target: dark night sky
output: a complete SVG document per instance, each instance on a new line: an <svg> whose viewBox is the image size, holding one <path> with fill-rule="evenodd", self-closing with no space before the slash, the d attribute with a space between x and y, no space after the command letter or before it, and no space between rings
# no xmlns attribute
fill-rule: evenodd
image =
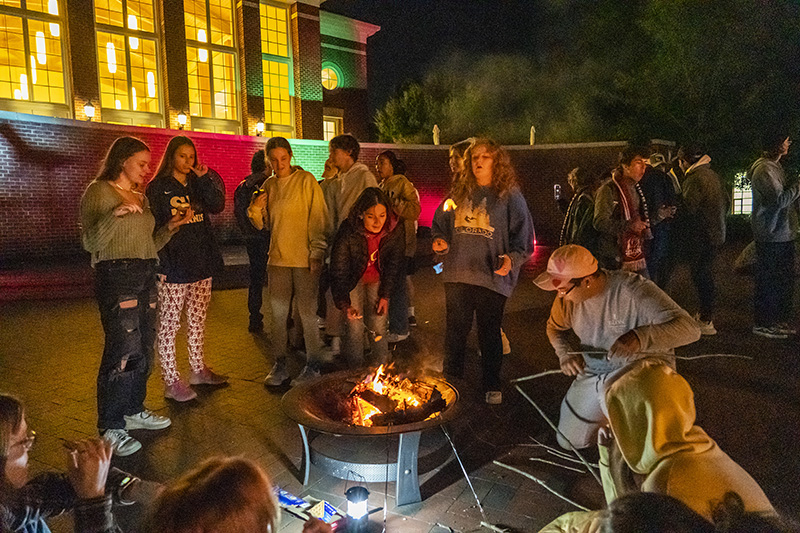
<svg viewBox="0 0 800 533"><path fill-rule="evenodd" d="M370 103L373 110L383 103L407 82L419 80L437 59L455 50L471 54L510 53L533 55L545 48L545 43L558 38L556 30L546 31L536 26L544 17L537 1L530 0L328 0L321 5L324 10L380 25L382 30L368 40L368 60L370 79Z"/></svg>

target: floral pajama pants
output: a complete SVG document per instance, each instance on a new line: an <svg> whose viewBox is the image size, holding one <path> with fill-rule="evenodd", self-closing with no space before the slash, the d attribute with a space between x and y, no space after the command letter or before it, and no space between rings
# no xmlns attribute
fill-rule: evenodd
<svg viewBox="0 0 800 533"><path fill-rule="evenodd" d="M168 386L178 381L180 377L177 367L176 360L175 338L180 325L181 314L185 303L187 320L187 341L190 365L193 372L200 372L205 368L204 350L205 323L211 295L212 277L190 283L168 283L159 279L157 284L159 311L157 338L157 349L164 383Z"/></svg>

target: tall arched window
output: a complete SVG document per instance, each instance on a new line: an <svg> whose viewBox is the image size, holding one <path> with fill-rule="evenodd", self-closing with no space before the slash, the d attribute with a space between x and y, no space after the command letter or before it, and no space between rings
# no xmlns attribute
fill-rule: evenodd
<svg viewBox="0 0 800 533"><path fill-rule="evenodd" d="M155 126L163 126L158 65L158 45L155 31L156 25L153 0L95 0L95 18L102 118L105 122Z"/></svg>
<svg viewBox="0 0 800 533"><path fill-rule="evenodd" d="M63 7L60 0L0 0L0 107L7 110L55 116L70 116L65 79L63 35Z"/></svg>
<svg viewBox="0 0 800 533"><path fill-rule="evenodd" d="M225 133L240 133L237 97L237 65L234 33L233 0L184 0L187 47L187 59L190 111L192 118L192 129Z"/></svg>

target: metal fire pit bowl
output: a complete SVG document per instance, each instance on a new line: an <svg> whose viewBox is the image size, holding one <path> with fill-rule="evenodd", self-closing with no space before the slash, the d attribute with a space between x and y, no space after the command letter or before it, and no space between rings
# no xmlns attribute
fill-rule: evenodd
<svg viewBox="0 0 800 533"><path fill-rule="evenodd" d="M427 377L419 379L436 387L448 402L447 407L434 418L414 423L371 427L353 426L326 416L322 403L333 393L346 397L356 384L363 380L369 370L345 371L328 374L294 387L283 396L281 403L284 413L298 424L304 447L301 465L304 486L308 484L311 464L339 479L357 478L366 482L396 481L396 500L398 506L421 502L421 496L419 488L418 464L420 435L422 431L438 427L458 416L458 391L452 384L441 378ZM345 461L328 456L315 449L312 441L321 434L336 436L380 437L398 435L397 463L361 463Z"/></svg>

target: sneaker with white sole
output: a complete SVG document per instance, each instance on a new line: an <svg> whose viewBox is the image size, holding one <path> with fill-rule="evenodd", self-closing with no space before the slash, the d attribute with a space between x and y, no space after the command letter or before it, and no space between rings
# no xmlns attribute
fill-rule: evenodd
<svg viewBox="0 0 800 533"><path fill-rule="evenodd" d="M278 359L264 381L264 386L279 386L289 379L289 375L286 369L285 359Z"/></svg>
<svg viewBox="0 0 800 533"><path fill-rule="evenodd" d="M400 342L406 340L410 336L410 332L403 334L391 333L390 331L385 337L388 343L395 343Z"/></svg>
<svg viewBox="0 0 800 533"><path fill-rule="evenodd" d="M717 334L717 331L714 325L712 320L706 321L701 319L699 313L696 313L693 317L700 329L701 335L706 336L712 336Z"/></svg>
<svg viewBox="0 0 800 533"><path fill-rule="evenodd" d="M321 375L320 371L315 367L310 365L306 365L298 376L294 378L291 382L291 386L296 386L303 383L310 381L317 378Z"/></svg>
<svg viewBox="0 0 800 533"><path fill-rule="evenodd" d="M146 409L138 413L130 416L126 415L124 417L126 424L125 430L141 429L152 430L157 430L164 429L170 426L171 422L170 418L156 414Z"/></svg>
<svg viewBox="0 0 800 533"><path fill-rule="evenodd" d="M189 387L186 383L179 379L179 380L171 384L165 386L165 398L172 399L179 402L185 402L193 400L197 397L197 393Z"/></svg>
<svg viewBox="0 0 800 533"><path fill-rule="evenodd" d="M772 339L788 339L789 335L786 333L782 332L777 328L773 326L769 327L765 326L753 326L752 330L753 334Z"/></svg>
<svg viewBox="0 0 800 533"><path fill-rule="evenodd" d="M485 395L485 403L492 405L498 405L502 403L502 391L488 391Z"/></svg>
<svg viewBox="0 0 800 533"><path fill-rule="evenodd" d="M108 429L102 434L102 438L111 444L114 455L121 457L126 457L138 451L142 448L142 444L128 434L127 430L123 429Z"/></svg>

